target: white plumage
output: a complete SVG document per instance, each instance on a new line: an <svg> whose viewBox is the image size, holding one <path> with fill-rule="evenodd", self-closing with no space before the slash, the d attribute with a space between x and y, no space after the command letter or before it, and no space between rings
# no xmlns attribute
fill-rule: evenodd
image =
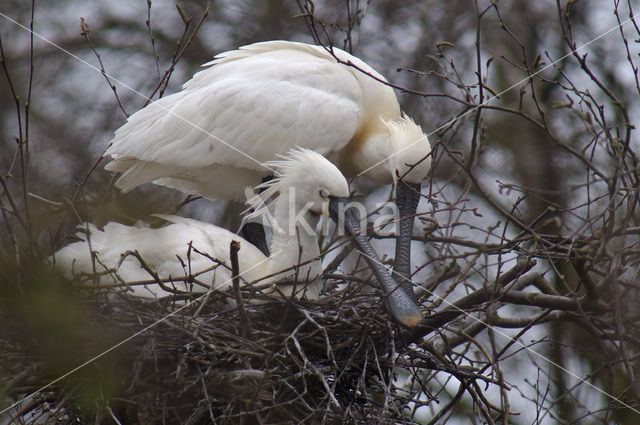
<svg viewBox="0 0 640 425"><path fill-rule="evenodd" d="M404 279L403 290L408 298L391 293L388 304L395 318L411 327L421 318L411 286L410 250L413 219L420 196L420 186L430 167L430 143L419 126L402 114L395 94L379 73L359 59L339 49L284 41L271 41L249 45L219 55L184 85L183 90L158 100L132 115L116 133L106 153L113 160L104 168L122 173L115 185L125 192L149 181L212 199L242 200L245 187L258 185L263 178L275 173L267 163L295 146L314 150L331 161L348 177L363 174L378 184L398 183L396 197L401 219L394 263L395 276ZM388 295L397 285L383 277L378 264L370 263Z"/></svg>
<svg viewBox="0 0 640 425"><path fill-rule="evenodd" d="M180 290L205 291L209 288L222 288L231 285L230 241L236 240L241 243L238 255L240 277L247 282L253 282L265 276L276 275L261 283L297 278L296 296L317 297L321 286L317 279L320 274L319 251L315 229L321 214L326 213L329 197L348 197L349 191L346 180L333 164L313 151L298 149L292 151L283 160L270 162L269 166L277 171L277 178L262 185L266 190L252 198L249 203L256 210L252 215L258 215L273 211L272 219L274 234L271 245L271 254L268 258L254 246L237 235L219 227L191 219L172 216L160 216L172 224L156 229L142 226L134 227L111 222L101 230L90 224L85 226L89 231L89 238L84 231L78 234L83 240L63 248L54 255L57 266L70 274L99 274L98 283L140 282L154 280L149 272L141 268L139 259L132 255L120 256L127 251L137 251L146 264L162 279L179 278L165 285ZM134 295L145 297L156 297L170 294L157 284L129 286ZM205 286L187 286L181 278L194 274ZM291 295L293 285L279 285L277 289L286 295ZM310 260L309 264L302 265L295 270L280 272ZM218 268L216 261L222 264Z"/></svg>
<svg viewBox="0 0 640 425"><path fill-rule="evenodd" d="M410 183L422 183L431 163L429 157L414 168L409 167L428 156L430 149L429 142L419 126L407 117L402 117L397 99L392 89L381 82L384 78L363 61L335 47L330 54L324 47L284 41L269 41L242 47L238 50L222 53L184 85L183 90L154 102L131 116L117 132L107 152L113 159L105 168L123 173L115 184L125 192L149 181L213 199L242 200L244 187L257 185L262 178L273 173L264 163L296 146L312 149L333 161L345 175L352 176L362 172L374 181L384 184L393 182L400 176ZM352 63L370 76L353 67L338 62L333 54L343 62Z"/></svg>

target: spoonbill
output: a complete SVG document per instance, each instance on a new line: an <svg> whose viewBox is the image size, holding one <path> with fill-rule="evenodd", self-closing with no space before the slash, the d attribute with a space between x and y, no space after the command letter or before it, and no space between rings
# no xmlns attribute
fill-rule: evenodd
<svg viewBox="0 0 640 425"><path fill-rule="evenodd" d="M396 183L396 201L400 215L399 236L396 241L395 273L404 278L403 289L415 300L410 284L410 252L411 234L421 186L431 164L429 141L419 125L402 113L395 93L382 76L363 61L340 49L286 41L270 41L252 44L219 54L183 86L183 90L155 101L134 114L120 127L105 154L112 158L105 169L122 173L115 185L125 193L144 183L151 182L209 198L242 201L244 187L255 186L274 172L265 163L295 146L312 149L328 158L348 177L363 175L378 184Z"/></svg>
<svg viewBox="0 0 640 425"><path fill-rule="evenodd" d="M236 240L241 243L238 254L239 276L249 283L269 275L267 282L285 295L291 295L294 287L291 283L277 284L285 279L288 283L293 279L303 282L294 295L317 299L322 284L318 278L321 274L320 253L315 229L322 214L328 214L337 222L348 201L349 191L347 181L335 166L320 154L303 148L291 149L281 160L265 163L275 171L275 178L259 186L263 190L248 201L254 217L272 212L273 237L268 258L257 248L234 233L214 225L190 219L173 216L160 216L172 224L161 228L132 227L110 222L101 230L92 225L88 226L90 235L79 234L84 240L73 243L57 252L54 256L58 268L77 273L111 272L100 277L100 284L115 273L125 282L150 280L149 272L141 269L140 257L161 279L180 278L187 274L198 275L198 281L209 284L213 288L222 288L231 284L230 242ZM401 290L381 263L365 236L360 234L358 223L350 209L344 219L346 233L354 237L354 241L366 258L387 298L388 309L396 320L407 327L416 326L422 319L422 314L413 300ZM159 296L169 294L155 285L133 287L134 294L141 296ZM122 252L138 251L139 259L131 255L121 257ZM174 283L176 289L187 289L185 283ZM223 267L210 270L215 263L212 258Z"/></svg>

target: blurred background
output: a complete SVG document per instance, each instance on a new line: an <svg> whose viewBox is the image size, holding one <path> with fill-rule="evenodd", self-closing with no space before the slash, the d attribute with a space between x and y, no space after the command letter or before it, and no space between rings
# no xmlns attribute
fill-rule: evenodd
<svg viewBox="0 0 640 425"><path fill-rule="evenodd" d="M185 194L148 184L125 195L115 190L100 158L117 128L149 100L174 92L216 54L253 42L278 39L335 45L363 59L393 83L404 111L423 127L434 147L432 173L424 185L414 252L415 280L439 295L435 298L424 295L424 306L435 309L497 279L523 256L537 261L531 272L550 285L547 294L604 303L609 312L593 316L581 306L505 305L499 317L482 306L477 317L493 318L497 330L477 329L477 338L442 351L457 364L469 364L486 355L496 361L487 373L511 383L508 394L490 385L486 395L502 414L485 414L471 395L456 399L459 380L440 371L428 377L442 404L428 403L426 393L417 396L425 405L406 421L465 423L637 423L640 387L636 378L640 340L637 327L640 216L637 209L639 181L638 150L640 21L630 18L640 11L639 1L591 1L587 0L520 2L456 0L444 1L218 1L112 0L108 2L3 0L0 6L1 67L0 88L0 278L5 360L0 367L0 408L29 391L15 391L27 379L11 355L21 356L20 339L53 347L59 338L84 340L98 332L83 322L89 312L67 300L68 284L42 266L42 259L67 243L76 226L86 220L101 225L111 220L130 224L151 219L149 214L175 212L236 229L241 205L198 199L185 203ZM51 363L48 378L81 363L82 355L69 356L59 347L33 354L33 364ZM392 189L355 184L370 205L387 199ZM391 258L393 242L380 237L376 247ZM119 336L109 334L92 348L106 347ZM511 337L545 356L548 361L516 345ZM537 322L527 319L546 312Z"/></svg>

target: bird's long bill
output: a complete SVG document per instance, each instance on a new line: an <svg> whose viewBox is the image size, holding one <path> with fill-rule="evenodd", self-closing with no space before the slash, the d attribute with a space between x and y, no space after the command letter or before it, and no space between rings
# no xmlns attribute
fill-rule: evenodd
<svg viewBox="0 0 640 425"><path fill-rule="evenodd" d="M398 208L399 216L398 236L396 239L396 251L393 269L395 278L401 281L401 288L415 301L415 297L410 279L411 275L410 259L411 241L414 218L420 198L421 188L421 184L409 183L400 180L397 185L396 194L396 204Z"/></svg>
<svg viewBox="0 0 640 425"><path fill-rule="evenodd" d="M353 241L366 260L369 266L373 271L381 288L387 296L387 306L389 311L395 320L407 327L414 327L424 318L415 301L408 296L399 286L386 269L371 246L365 235L361 234L357 218L354 214L352 209L346 209L345 207L349 200L348 198L330 198L329 208L329 212L332 219L337 223L344 222L344 227L348 236L353 237ZM342 214L344 220L339 220Z"/></svg>

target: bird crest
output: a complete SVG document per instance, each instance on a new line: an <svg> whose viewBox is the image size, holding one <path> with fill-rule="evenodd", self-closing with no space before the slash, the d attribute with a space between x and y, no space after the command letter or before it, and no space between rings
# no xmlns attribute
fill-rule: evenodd
<svg viewBox="0 0 640 425"><path fill-rule="evenodd" d="M405 114L402 114L402 117L398 120L385 120L381 118L382 122L389 132L390 135L393 140L408 140L415 143L427 137L426 136L419 125L415 123L412 119Z"/></svg>
<svg viewBox="0 0 640 425"><path fill-rule="evenodd" d="M273 178L253 188L249 187L245 188L246 203L247 207L243 212L246 220L265 217L269 218L271 212L274 207L276 199L284 188L292 187L291 183L297 180L302 172L310 166L317 163L321 159L326 161L321 155L311 150L298 147L290 149L285 155L276 155L281 159L265 162L265 165L275 170L275 174Z"/></svg>

